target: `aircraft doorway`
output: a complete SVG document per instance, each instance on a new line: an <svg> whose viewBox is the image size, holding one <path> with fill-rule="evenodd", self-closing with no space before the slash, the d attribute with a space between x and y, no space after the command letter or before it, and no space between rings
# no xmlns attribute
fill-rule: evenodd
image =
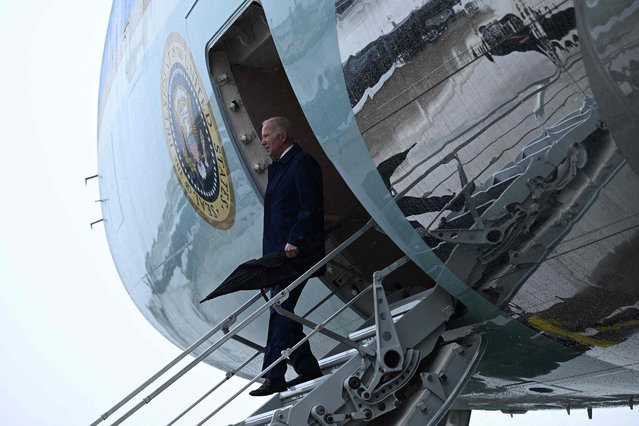
<svg viewBox="0 0 639 426"><path fill-rule="evenodd" d="M254 2L249 5L208 50L208 62L213 81L224 107L229 126L233 131L234 140L256 185L263 195L266 187L266 168L271 161L260 144L261 124L264 120L276 116L285 116L292 122L295 135L296 142L321 164L325 182L325 187L332 188L332 192L339 190L340 197L325 197L327 215L338 213L351 203L354 197L320 147L307 121L284 71L268 27L262 7Z"/></svg>
<svg viewBox="0 0 639 426"><path fill-rule="evenodd" d="M210 75L233 140L243 160L246 171L252 177L255 188L263 195L267 184L266 169L270 161L260 142L261 123L270 117L287 116L293 125L296 141L304 151L310 153L321 165L324 183L325 228L331 230L326 237L327 253L348 238L371 218L358 201L322 149L309 125L286 75L275 46L261 5L254 2L247 6L225 30L211 42L207 51ZM384 234L378 230L372 229L327 265L327 273L322 280L343 299L350 299L370 284L373 272L384 268L402 256L402 251ZM385 282L391 302L422 291L433 285L433 281L415 265L410 262L389 276ZM367 318L373 311L371 300L367 300L355 306Z"/></svg>

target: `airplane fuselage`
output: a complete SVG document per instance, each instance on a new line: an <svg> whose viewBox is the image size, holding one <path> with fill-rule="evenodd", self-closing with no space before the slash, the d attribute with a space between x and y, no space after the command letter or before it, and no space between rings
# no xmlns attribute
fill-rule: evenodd
<svg viewBox="0 0 639 426"><path fill-rule="evenodd" d="M262 256L263 200L269 159L259 141L262 120L285 115L295 124L298 143L318 160L324 173L327 247L336 247L371 218L377 223L330 264L324 277L310 279L296 309L318 323L364 289L374 273L407 254L411 261L383 281L391 304L438 285L457 300L456 311L447 327L451 335L484 334L488 348L472 378L455 404L455 408L518 410L622 404L639 392L639 294L637 260L639 249L639 158L631 139L636 129L639 1L627 1L606 12L587 2L409 0L392 4L381 1L174 1L114 2L105 49L100 87L98 138L100 186L106 233L118 272L135 305L160 332L181 349L188 346L253 295L242 291L202 304L198 303L242 262ZM233 370L266 344L267 313L206 360L221 370ZM374 310L368 299L339 315L329 328L346 335L364 324ZM330 353L336 342L323 335L310 341L318 357ZM250 378L262 368L259 357L238 374ZM458 194L459 204L434 201Z"/></svg>

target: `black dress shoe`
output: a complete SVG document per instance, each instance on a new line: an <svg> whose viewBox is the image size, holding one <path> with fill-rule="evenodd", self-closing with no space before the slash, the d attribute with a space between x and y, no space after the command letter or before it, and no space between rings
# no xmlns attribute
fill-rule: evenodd
<svg viewBox="0 0 639 426"><path fill-rule="evenodd" d="M287 387L290 388L305 382L313 380L322 376L322 375L321 371L316 373L308 374L307 373L303 373L299 375L295 378L290 381L287 381L286 384Z"/></svg>
<svg viewBox="0 0 639 426"><path fill-rule="evenodd" d="M284 380L279 380L265 379L264 383L258 388L254 390L249 392L249 395L254 396L264 396L269 395L287 390L287 386Z"/></svg>

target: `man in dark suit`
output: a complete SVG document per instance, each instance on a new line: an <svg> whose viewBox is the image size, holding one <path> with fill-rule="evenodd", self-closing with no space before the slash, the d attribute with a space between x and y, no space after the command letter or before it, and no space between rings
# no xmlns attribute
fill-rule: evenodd
<svg viewBox="0 0 639 426"><path fill-rule="evenodd" d="M273 161L268 170L268 183L265 195L264 212L263 255L282 250L288 259L292 259L308 268L324 257L322 176L319 164L308 154L303 152L295 142L290 123L285 117L275 117L264 121L262 129L262 144ZM291 354L290 359L298 377L289 382L285 382L286 362L281 362L265 374L264 385L249 393L254 396L261 396L283 391L292 386L322 376L317 360L311 352L310 343L306 342ZM304 337L302 325L278 314L271 307L267 341L263 364L263 370L280 357L282 350L290 348ZM293 312L306 281L296 287L282 304L283 309ZM287 285L277 285L271 288L271 298L280 292ZM314 276L322 274L324 270L320 270Z"/></svg>

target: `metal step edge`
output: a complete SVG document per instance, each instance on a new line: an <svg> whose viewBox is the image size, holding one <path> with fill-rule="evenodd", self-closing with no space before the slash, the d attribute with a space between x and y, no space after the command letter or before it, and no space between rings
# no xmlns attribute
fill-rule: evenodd
<svg viewBox="0 0 639 426"><path fill-rule="evenodd" d="M285 391L280 393L280 399L285 405L300 396L308 393L313 390L324 382L331 375L326 375L316 379L300 384L292 388L292 390Z"/></svg>
<svg viewBox="0 0 639 426"><path fill-rule="evenodd" d="M343 364L359 352L355 349L349 349L349 350L339 353L323 359L319 360L319 365L321 370L325 370L333 367L339 364Z"/></svg>

